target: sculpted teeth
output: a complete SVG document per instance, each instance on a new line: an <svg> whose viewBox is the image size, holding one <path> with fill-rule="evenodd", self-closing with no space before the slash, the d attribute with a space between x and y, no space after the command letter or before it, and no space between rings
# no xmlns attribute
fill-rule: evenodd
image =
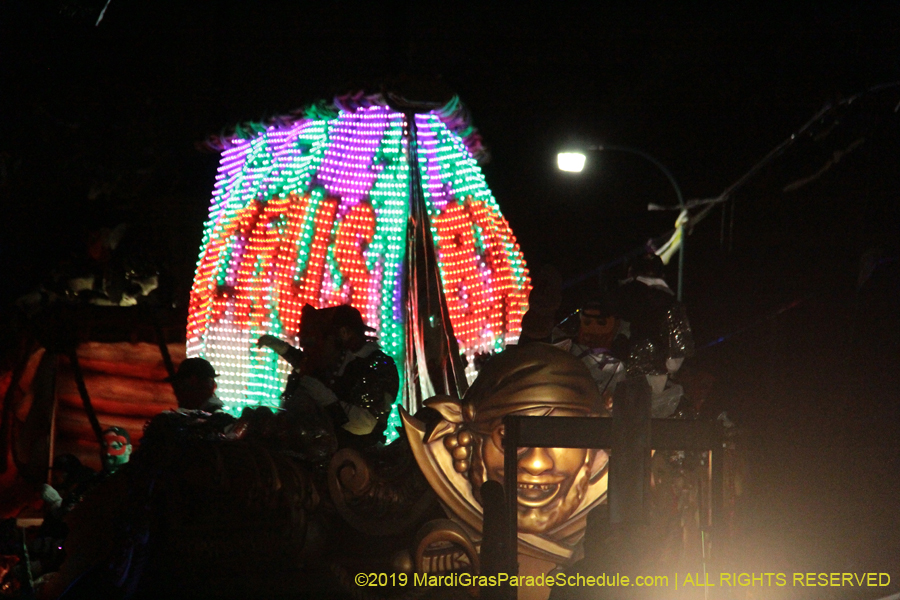
<svg viewBox="0 0 900 600"><path fill-rule="evenodd" d="M542 484L537 484L521 482L517 486L517 491L518 503L523 507L530 509L543 507L552 502L558 495L560 491L560 485L556 483Z"/></svg>

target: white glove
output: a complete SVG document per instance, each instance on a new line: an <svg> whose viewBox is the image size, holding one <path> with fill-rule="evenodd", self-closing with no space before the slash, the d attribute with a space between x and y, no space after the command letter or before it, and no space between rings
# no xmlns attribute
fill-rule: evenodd
<svg viewBox="0 0 900 600"><path fill-rule="evenodd" d="M308 375L301 378L299 384L320 407L326 407L338 401L337 397L332 390L319 380Z"/></svg>
<svg viewBox="0 0 900 600"><path fill-rule="evenodd" d="M349 421L341 426L342 428L355 435L365 435L371 433L377 424L377 420L373 414L367 409L341 402L341 405Z"/></svg>
<svg viewBox="0 0 900 600"><path fill-rule="evenodd" d="M669 374L673 374L677 372L681 367L684 361L683 357L679 358L668 358L666 361L666 367Z"/></svg>
<svg viewBox="0 0 900 600"><path fill-rule="evenodd" d="M44 483L41 487L41 499L52 509L57 509L62 503L62 498L60 495L51 485Z"/></svg>

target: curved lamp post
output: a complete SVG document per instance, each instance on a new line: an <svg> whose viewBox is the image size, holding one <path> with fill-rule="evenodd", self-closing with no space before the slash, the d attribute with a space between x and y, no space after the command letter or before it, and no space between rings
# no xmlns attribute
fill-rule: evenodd
<svg viewBox="0 0 900 600"><path fill-rule="evenodd" d="M610 145L587 146L582 150L595 152L604 151L619 151L638 155L655 165L667 178L676 192L679 206L683 212L685 205L681 190L673 175L665 166L652 156L640 150L626 146ZM560 152L557 157L557 164L559 169L566 172L579 173L583 170L587 158L583 151ZM677 300L682 301L682 293L684 258L684 248L686 239L683 232L679 249L677 285Z"/></svg>

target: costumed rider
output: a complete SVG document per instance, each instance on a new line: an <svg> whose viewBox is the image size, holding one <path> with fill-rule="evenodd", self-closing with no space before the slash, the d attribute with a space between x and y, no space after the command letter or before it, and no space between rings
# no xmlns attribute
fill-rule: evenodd
<svg viewBox="0 0 900 600"><path fill-rule="evenodd" d="M53 514L61 519L67 513L79 502L83 499L84 495L95 482L97 474L93 469L83 465L75 455L69 453L60 455L55 458L51 468L51 480L52 488L59 494L60 502L56 502L51 492L43 498L48 502ZM102 436L106 438L106 431Z"/></svg>
<svg viewBox="0 0 900 600"><path fill-rule="evenodd" d="M184 410L200 410L204 412L213 413L222 409L223 404L215 393L217 386L216 380L217 374L213 366L203 358L196 357L186 359L181 363L175 375L163 380L171 383L178 403L178 408Z"/></svg>
<svg viewBox="0 0 900 600"><path fill-rule="evenodd" d="M45 516L33 539L31 551L35 574L48 574L59 570L66 555L62 548L69 531L65 518L88 494L99 488L110 476L119 471L129 462L133 449L130 436L126 428L111 426L101 432L100 456L103 469L99 474L82 465L79 459L71 454L58 455L51 468L51 479L53 486L42 484L42 498L45 502Z"/></svg>
<svg viewBox="0 0 900 600"><path fill-rule="evenodd" d="M621 332L627 339L625 355L627 377L645 376L652 389L652 416L657 419L671 416L676 410L683 395L683 388L669 380L682 366L684 358L692 354L694 346L692 332L683 303L678 302L663 277L663 263L659 256L648 253L633 260L629 267L627 279L621 282L616 294L617 312L623 321Z"/></svg>
<svg viewBox="0 0 900 600"><path fill-rule="evenodd" d="M203 418L206 423L226 433L234 425L234 418L223 410L223 404L216 394L217 386L216 378L218 375L211 363L200 357L188 358L181 362L175 375L163 380L171 383L178 403L178 412Z"/></svg>
<svg viewBox="0 0 900 600"><path fill-rule="evenodd" d="M112 474L129 462L132 452L132 446L129 433L124 428L116 426L112 426L102 432L102 452L101 456L104 473Z"/></svg>
<svg viewBox="0 0 900 600"><path fill-rule="evenodd" d="M306 304L301 315L301 343L305 353L270 335L261 336L257 344L269 347L290 362L294 368L282 397L282 407L289 412L294 409L291 404L304 393L312 398L331 417L340 446L360 449L375 446L382 442L390 411L399 389L399 376L394 360L382 351L375 340L367 335L375 329L366 326L359 311L348 304L318 310ZM312 335L307 334L307 323L316 321L319 325L311 329Z"/></svg>
<svg viewBox="0 0 900 600"><path fill-rule="evenodd" d="M616 338L620 327L620 320L615 316L607 303L596 301L588 301L577 311L577 331L574 336L556 343L557 346L576 356L587 366L609 411L612 407L612 397L619 382L625 379L625 367L612 348L621 340ZM555 332L562 333L558 327Z"/></svg>
<svg viewBox="0 0 900 600"><path fill-rule="evenodd" d="M51 480L53 485L43 484L42 489L42 497L53 515L61 517L68 513L77 503L81 501L86 493L104 479L116 472L129 462L133 448L128 431L122 427L112 426L102 431L100 456L103 469L99 474L82 465L79 459L71 454L65 454L56 458L51 468Z"/></svg>

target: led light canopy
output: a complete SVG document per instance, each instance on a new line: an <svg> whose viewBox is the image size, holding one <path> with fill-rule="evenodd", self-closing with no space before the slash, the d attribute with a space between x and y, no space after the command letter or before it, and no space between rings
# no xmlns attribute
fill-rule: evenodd
<svg viewBox="0 0 900 600"><path fill-rule="evenodd" d="M437 110L414 112L392 108L380 95L337 98L333 106L313 105L306 113L220 141L222 155L191 294L187 334L187 355L207 358L219 373L217 392L228 411L237 414L244 406L277 406L289 369L275 353L254 343L265 332L296 344L302 306L308 303L317 308L349 303L359 309L367 324L375 329L383 350L395 359L403 382L397 401L414 412L428 385L418 380L423 392L415 399L408 384L413 377L410 337L423 336L422 330L409 327L409 274L419 272L410 264L409 237L418 204L424 207L441 285L447 325L467 363L466 376L473 379L475 354L497 352L518 339L530 285L524 258L483 177L476 160L482 147L457 98ZM420 348L428 348L427 340L416 339ZM391 425L399 425L395 408ZM397 435L389 426L388 441Z"/></svg>

